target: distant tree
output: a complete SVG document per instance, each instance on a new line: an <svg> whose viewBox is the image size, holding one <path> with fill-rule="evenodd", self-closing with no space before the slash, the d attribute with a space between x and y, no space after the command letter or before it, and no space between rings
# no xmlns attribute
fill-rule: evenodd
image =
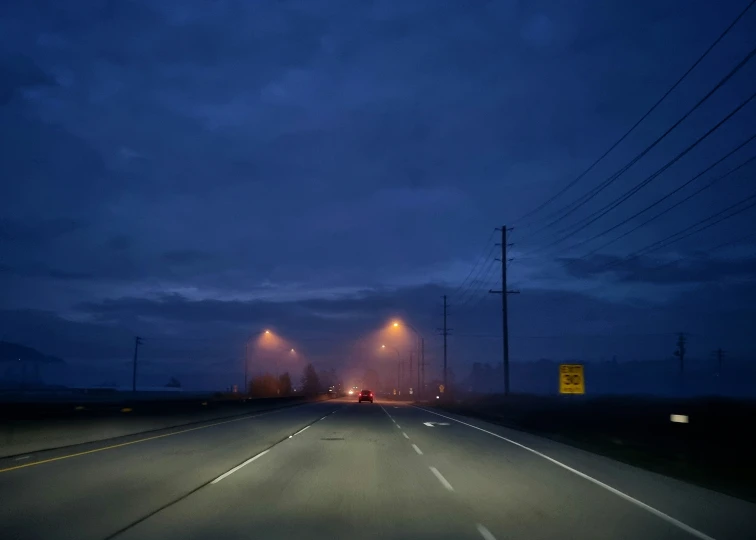
<svg viewBox="0 0 756 540"><path fill-rule="evenodd" d="M258 397L269 397L278 395L279 387L279 379L275 376L271 374L264 374L253 378L250 382L250 386L249 391L251 396Z"/></svg>
<svg viewBox="0 0 756 540"><path fill-rule="evenodd" d="M317 394L320 390L320 381L317 372L311 363L306 366L304 370L302 379L303 393L306 394Z"/></svg>
<svg viewBox="0 0 756 540"><path fill-rule="evenodd" d="M165 387L172 388L181 388L182 385L178 379L174 377L171 377L169 381L165 386Z"/></svg>
<svg viewBox="0 0 756 540"><path fill-rule="evenodd" d="M292 392L292 384L290 376L288 372L284 372L279 378L278 385L278 390L280 395L290 395Z"/></svg>

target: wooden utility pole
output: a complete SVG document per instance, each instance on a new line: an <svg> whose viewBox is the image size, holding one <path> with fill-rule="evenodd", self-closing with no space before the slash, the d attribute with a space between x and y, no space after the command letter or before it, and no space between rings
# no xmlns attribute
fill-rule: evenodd
<svg viewBox="0 0 756 540"><path fill-rule="evenodd" d="M136 335L135 340L135 344L133 360L132 386L132 390L135 394L136 390L137 372L138 349L142 342L142 338Z"/></svg>
<svg viewBox="0 0 756 540"><path fill-rule="evenodd" d="M675 356L679 357L679 369L681 377L683 376L684 372L684 361L686 350L686 339L685 334L681 332L678 336L677 348L674 354Z"/></svg>
<svg viewBox="0 0 756 540"><path fill-rule="evenodd" d="M443 300L443 367L443 371L444 391L448 393L447 366L447 338L448 334L447 319L447 295L443 295Z"/></svg>
<svg viewBox="0 0 756 540"><path fill-rule="evenodd" d="M501 264L501 291L489 290L489 293L496 294L501 294L502 306L502 323L503 345L503 364L504 386L504 394L508 396L510 389L509 360L508 310L508 294L519 294L519 291L507 290L507 247L513 244L507 244L507 228L504 224L499 230L501 231L501 258L499 260Z"/></svg>

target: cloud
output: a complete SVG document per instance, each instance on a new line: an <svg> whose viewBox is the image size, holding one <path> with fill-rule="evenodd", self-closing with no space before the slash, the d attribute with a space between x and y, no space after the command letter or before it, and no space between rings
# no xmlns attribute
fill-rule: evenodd
<svg viewBox="0 0 756 540"><path fill-rule="evenodd" d="M683 257L670 260L660 260L648 257L639 257L631 259L607 255L598 255L585 259L560 259L570 275L581 279L609 275L622 282L654 283L659 284L708 283L749 278L756 273L756 258L720 259L714 258L704 253L699 253L695 258Z"/></svg>
<svg viewBox="0 0 756 540"><path fill-rule="evenodd" d="M177 265L189 265L193 263L211 258L210 254L205 252L189 249L183 250L172 250L164 253L163 258L172 264Z"/></svg>
<svg viewBox="0 0 756 540"><path fill-rule="evenodd" d="M53 86L56 84L53 78L46 73L35 63L33 59L25 55L16 54L8 56L0 56L0 106L8 105L20 90L42 86Z"/></svg>
<svg viewBox="0 0 756 540"><path fill-rule="evenodd" d="M77 320L96 333L100 327L187 337L201 331L214 336L276 322L292 332L331 334L335 326L358 333L403 309L431 332L440 325L440 296L463 281L492 228L509 222L554 194L600 156L695 59L702 39L711 40L741 7L733 0L715 5L642 1L619 6L593 0L577 11L562 2L391 2L136 0L104 3L15 2L0 14L0 47L8 52L0 62L0 160L8 180L0 186L1 308L35 311L21 321L72 331ZM680 312L680 303L705 296L714 286L740 287L746 299L754 254L746 248L719 258L696 254L751 225L748 214L659 253L659 262L643 258L602 271L604 266L751 193L749 168L615 244L606 254L584 257L594 244L571 247L634 214L703 168L751 130L750 109L622 205L556 247L548 244L647 176L721 117L748 89L754 66L748 67L659 146L588 203L551 227L550 216L621 168L702 95L742 53L756 22L743 20L682 87L582 181L533 218L516 223L510 280L522 293L511 321L519 334L609 332L644 318L665 329L697 325L692 305ZM498 267L488 260L469 306L450 293L455 328L498 327L496 301L480 291L499 287ZM752 316L731 303L716 303L709 309L738 327L734 314ZM467 345L470 354L498 355L497 349ZM579 342L566 340L565 349L577 349Z"/></svg>

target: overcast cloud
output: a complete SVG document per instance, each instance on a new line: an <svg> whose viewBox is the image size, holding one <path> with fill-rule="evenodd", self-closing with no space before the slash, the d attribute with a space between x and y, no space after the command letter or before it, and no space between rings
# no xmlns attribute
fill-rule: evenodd
<svg viewBox="0 0 756 540"><path fill-rule="evenodd" d="M453 360L462 372L472 360L499 361L499 344L493 337L500 329L498 298L486 291L500 287L492 229L512 222L559 191L607 149L664 93L746 6L743 0L591 1L514 1L188 0L12 1L0 5L0 335L67 358L125 361L135 333L174 341L187 362L207 365L207 357L238 358L246 336L270 325L324 365L339 365L342 348L400 315L422 330L437 369L442 294L450 294ZM698 333L690 348L703 357L720 344L745 357L755 352L753 339L743 335L755 320L754 268L753 212L745 212L683 240L628 260L623 258L753 194L755 165L749 164L702 193L596 253L590 252L755 154L753 142L652 210L591 241L696 175L756 132L756 103L750 103L691 152L616 209L554 246L577 223L648 177L755 91L756 61L751 61L668 137L604 191L562 221L540 231L559 210L624 166L703 96L756 45L756 12L748 14L689 77L632 135L574 187L534 216L515 223L509 285L521 292L510 303L515 360L622 355L647 359L669 356L678 330ZM630 333L669 334L669 346L650 348L636 338L623 345L592 344L587 335L621 336ZM203 354L185 352L191 338L202 337ZM556 342L526 337L538 335L562 335Z"/></svg>

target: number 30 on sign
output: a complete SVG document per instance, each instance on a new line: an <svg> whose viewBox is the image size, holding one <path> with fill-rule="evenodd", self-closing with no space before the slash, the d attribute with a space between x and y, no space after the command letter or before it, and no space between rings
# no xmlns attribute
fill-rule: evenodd
<svg viewBox="0 0 756 540"><path fill-rule="evenodd" d="M585 394L584 375L584 369L583 365L575 364L561 364L560 369L559 390L560 394Z"/></svg>

